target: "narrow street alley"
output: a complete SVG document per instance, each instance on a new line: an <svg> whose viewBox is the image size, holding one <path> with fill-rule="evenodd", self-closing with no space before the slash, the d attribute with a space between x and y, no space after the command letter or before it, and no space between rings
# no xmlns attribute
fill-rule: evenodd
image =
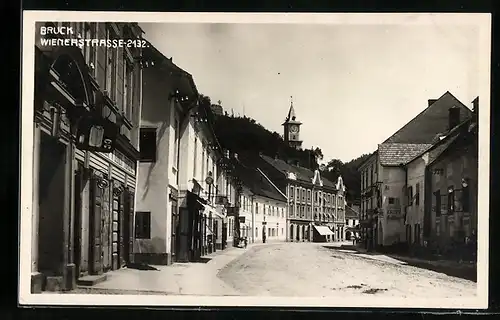
<svg viewBox="0 0 500 320"><path fill-rule="evenodd" d="M241 295L264 296L355 296L371 294L396 297L404 297L427 298L431 297L442 298L472 296L476 296L476 283L436 272L407 265L401 261L382 255L372 256L338 248L326 248L323 244L309 243L282 243L255 247L231 262L217 274L222 279L236 289Z"/></svg>

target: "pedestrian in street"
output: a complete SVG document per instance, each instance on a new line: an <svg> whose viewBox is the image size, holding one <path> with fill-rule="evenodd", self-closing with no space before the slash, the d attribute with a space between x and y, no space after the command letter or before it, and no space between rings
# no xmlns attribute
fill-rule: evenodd
<svg viewBox="0 0 500 320"><path fill-rule="evenodd" d="M248 242L248 238L246 236L244 239L244 247L246 250Z"/></svg>

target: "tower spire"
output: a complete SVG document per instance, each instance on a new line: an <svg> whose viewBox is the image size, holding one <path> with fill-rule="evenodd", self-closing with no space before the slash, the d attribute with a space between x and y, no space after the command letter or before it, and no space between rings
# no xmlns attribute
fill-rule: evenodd
<svg viewBox="0 0 500 320"><path fill-rule="evenodd" d="M295 117L296 118L294 109L293 104L293 96L290 96L290 108L287 116L286 121L291 121L289 120L295 121Z"/></svg>

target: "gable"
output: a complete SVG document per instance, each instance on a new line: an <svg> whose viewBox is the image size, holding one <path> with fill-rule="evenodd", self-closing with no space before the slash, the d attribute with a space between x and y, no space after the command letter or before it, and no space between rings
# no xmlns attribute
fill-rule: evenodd
<svg viewBox="0 0 500 320"><path fill-rule="evenodd" d="M472 111L469 109L449 92L447 92L432 104L411 120L385 141L382 143L400 143L423 144L428 144L433 142L437 134L448 131L448 126L449 108L456 106L460 109L460 119L464 120L472 116Z"/></svg>
<svg viewBox="0 0 500 320"><path fill-rule="evenodd" d="M337 180L336 186L335 186L337 190L339 190L343 192L347 191L346 190L345 186L343 182L343 180L341 176L339 176Z"/></svg>
<svg viewBox="0 0 500 320"><path fill-rule="evenodd" d="M319 170L315 170L314 174L314 178L313 176L312 181L313 185L316 185L323 186L323 180L322 182Z"/></svg>

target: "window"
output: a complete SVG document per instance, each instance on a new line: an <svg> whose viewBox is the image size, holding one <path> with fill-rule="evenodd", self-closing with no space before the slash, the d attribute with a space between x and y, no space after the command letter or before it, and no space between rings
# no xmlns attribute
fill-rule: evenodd
<svg viewBox="0 0 500 320"><path fill-rule="evenodd" d="M294 187L292 186L290 186L290 199L293 200L294 196Z"/></svg>
<svg viewBox="0 0 500 320"><path fill-rule="evenodd" d="M440 190L438 190L434 193L435 199L435 206L436 216L441 215L441 197Z"/></svg>
<svg viewBox="0 0 500 320"><path fill-rule="evenodd" d="M259 206L257 202L255 205L255 213L258 214L259 212Z"/></svg>
<svg viewBox="0 0 500 320"><path fill-rule="evenodd" d="M463 186L462 193L462 210L465 212L470 212L470 188L468 184L467 186Z"/></svg>
<svg viewBox="0 0 500 320"><path fill-rule="evenodd" d="M284 235L284 230L285 229L281 228L281 235Z"/></svg>
<svg viewBox="0 0 500 320"><path fill-rule="evenodd" d="M454 211L454 203L455 193L453 185L448 188L448 204L447 209L449 214L450 213Z"/></svg>
<svg viewBox="0 0 500 320"><path fill-rule="evenodd" d="M105 89L107 90L108 94L112 101L116 101L117 78L116 73L117 75L117 65L118 63L117 48L113 48L112 46L106 48L107 52L106 71L106 82ZM107 29L107 39L115 39L117 36L113 29L109 26Z"/></svg>
<svg viewBox="0 0 500 320"><path fill-rule="evenodd" d="M310 203L311 201L311 190L307 190L307 202Z"/></svg>
<svg viewBox="0 0 500 320"><path fill-rule="evenodd" d="M201 168L201 177L200 177L202 180L204 184L205 177L205 147L202 142L201 149L202 147L202 149Z"/></svg>
<svg viewBox="0 0 500 320"><path fill-rule="evenodd" d="M86 62L89 67L90 74L95 77L96 75L96 47L92 46L83 46L83 54ZM93 39L97 38L97 32L96 23L85 22L83 28L82 34L82 38L87 39Z"/></svg>
<svg viewBox="0 0 500 320"><path fill-rule="evenodd" d="M411 186L409 187L408 188L408 206L412 206L413 204L413 187Z"/></svg>
<svg viewBox="0 0 500 320"><path fill-rule="evenodd" d="M150 239L151 237L151 212L136 212L135 219L135 238L138 239Z"/></svg>
<svg viewBox="0 0 500 320"><path fill-rule="evenodd" d="M418 183L416 184L415 193L415 205L418 206L420 205L420 200L419 202L420 198L419 196L420 194L420 184Z"/></svg>
<svg viewBox="0 0 500 320"><path fill-rule="evenodd" d="M302 197L302 201L305 202L306 200L306 193L304 188L301 188ZM310 190L308 191L309 193L309 202L310 200Z"/></svg>
<svg viewBox="0 0 500 320"><path fill-rule="evenodd" d="M140 128L140 140L139 144L140 154L140 162L156 162L157 155L156 144L156 128Z"/></svg>
<svg viewBox="0 0 500 320"><path fill-rule="evenodd" d="M123 101L124 111L126 118L130 121L132 121L133 115L133 110L132 112L133 106L133 62L129 60L129 59L125 51L123 52L124 68L124 78Z"/></svg>
<svg viewBox="0 0 500 320"><path fill-rule="evenodd" d="M179 152L180 148L179 129L179 125L180 127L178 116L176 113L174 120L174 124L173 128L174 132L174 155L173 153L174 158L173 163L175 168L178 169L179 165Z"/></svg>
<svg viewBox="0 0 500 320"><path fill-rule="evenodd" d="M193 177L196 178L197 176L197 168L198 150L198 141L197 137L195 137L194 142L194 152L193 169ZM228 181L226 181L226 190L230 189L228 187L229 184Z"/></svg>

